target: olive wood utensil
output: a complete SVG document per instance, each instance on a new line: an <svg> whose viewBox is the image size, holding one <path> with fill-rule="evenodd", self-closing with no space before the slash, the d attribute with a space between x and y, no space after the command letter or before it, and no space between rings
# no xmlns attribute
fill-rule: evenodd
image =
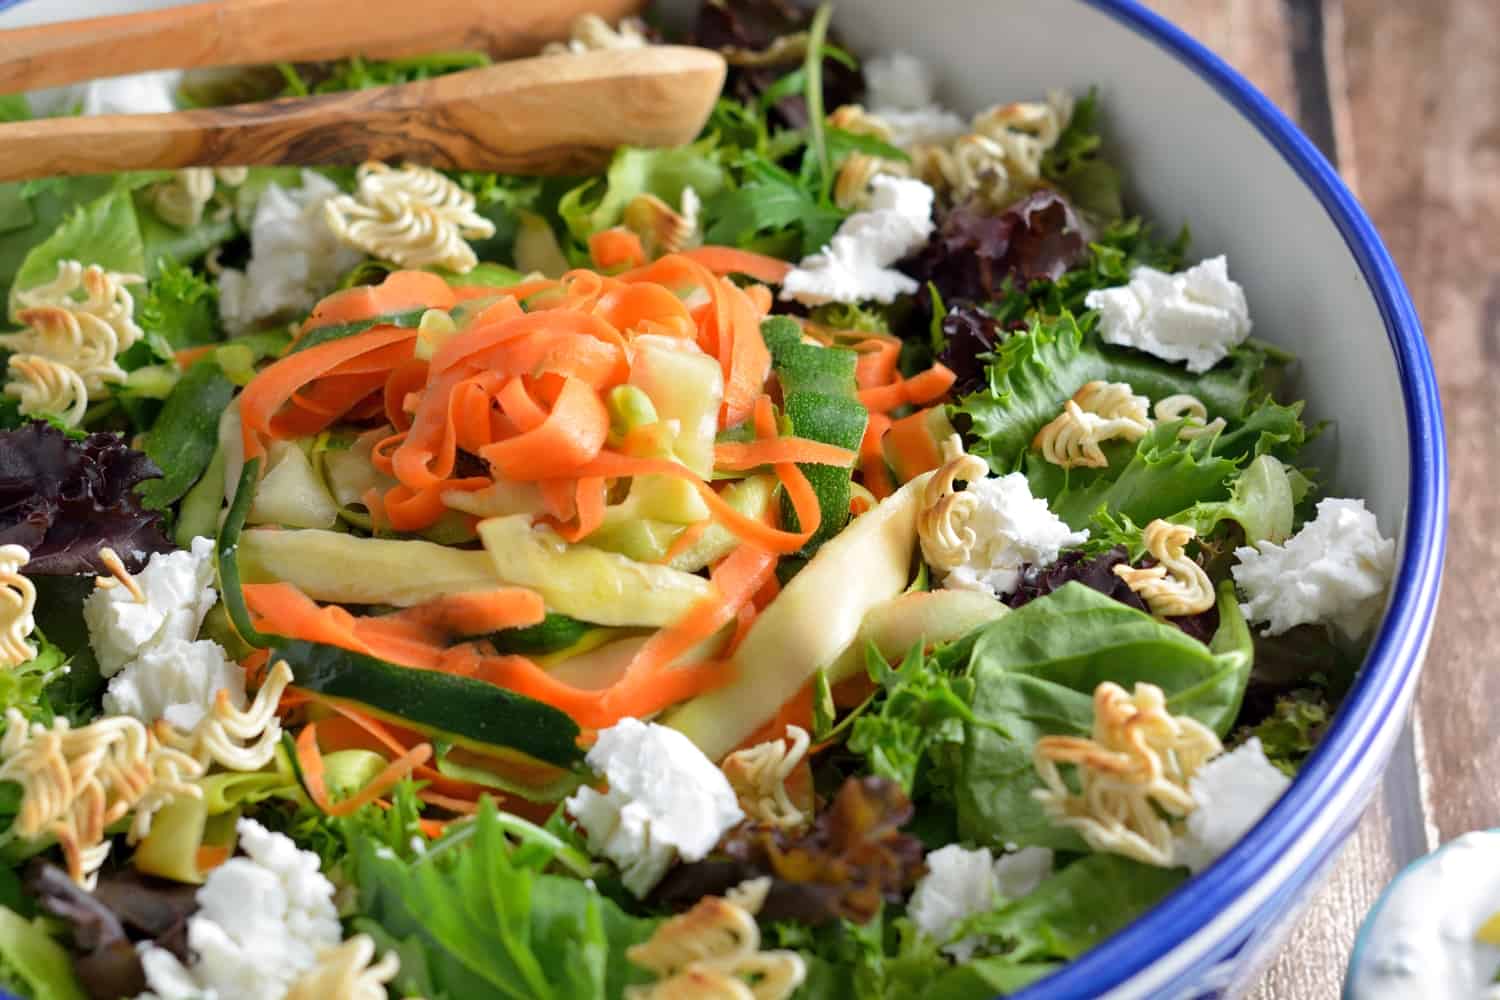
<svg viewBox="0 0 1500 1000"><path fill-rule="evenodd" d="M221 165L356 164L370 159L409 160L431 166L529 174L579 174L599 172L619 145L668 146L691 142L701 130L718 97L727 68L721 56L709 50L679 46L650 46L517 60L407 84L319 96L159 114L47 118L0 125L0 181L57 175Z"/></svg>
<svg viewBox="0 0 1500 1000"><path fill-rule="evenodd" d="M498 59L536 54L546 42L566 38L575 18L593 12L611 22L639 10L643 0L356 0L217 0L148 11L0 31L0 93L54 86L100 76L155 70L329 59L358 54L382 59L446 49L482 49Z"/></svg>

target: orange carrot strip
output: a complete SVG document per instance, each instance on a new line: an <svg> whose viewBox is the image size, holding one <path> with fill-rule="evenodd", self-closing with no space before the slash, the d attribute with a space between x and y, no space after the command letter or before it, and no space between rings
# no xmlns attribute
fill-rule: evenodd
<svg viewBox="0 0 1500 1000"><path fill-rule="evenodd" d="M701 265L716 274L723 275L738 273L769 284L780 284L792 268L791 264L779 259L731 247L712 245L683 251L680 255Z"/></svg>
<svg viewBox="0 0 1500 1000"><path fill-rule="evenodd" d="M756 398L763 394L765 383L770 374L771 358L760 332L760 317L749 297L726 279L720 279L719 300L726 303L732 341L728 352L719 354L725 372L724 403L721 412L721 427L731 427L744 420Z"/></svg>
<svg viewBox="0 0 1500 1000"><path fill-rule="evenodd" d="M519 481L528 481L582 474L579 468L598 455L608 435L609 417L604 404L586 383L572 378L566 380L554 407L543 423L510 439L493 443L480 450L480 456L487 461L498 477Z"/></svg>
<svg viewBox="0 0 1500 1000"><path fill-rule="evenodd" d="M901 475L913 478L922 473L939 467L943 461L938 442L934 440L928 426L931 408L920 410L894 421L882 439L882 450L888 449L901 461L892 463Z"/></svg>
<svg viewBox="0 0 1500 1000"><path fill-rule="evenodd" d="M241 394L240 401L244 446L247 457L257 457L264 454L263 438L274 437L271 423L278 410L302 387L335 369L340 365L374 351L401 343L414 344L416 331L378 327L368 331L319 345L284 357L260 372Z"/></svg>
<svg viewBox="0 0 1500 1000"><path fill-rule="evenodd" d="M337 803L331 801L325 784L324 762L316 741L316 723L308 723L299 734L296 743L296 755L308 795L321 811L330 816L347 816L381 796L432 756L432 748L428 743L421 744L394 760L378 775L357 793Z"/></svg>
<svg viewBox="0 0 1500 1000"><path fill-rule="evenodd" d="M381 617L407 622L441 633L457 636L473 636L501 630L538 624L545 618L545 607L541 596L534 591L519 587L502 587L491 590L447 594Z"/></svg>
<svg viewBox="0 0 1500 1000"><path fill-rule="evenodd" d="M615 227L596 232L590 236L588 243L590 255L597 267L603 270L612 271L639 266L645 263L646 254L640 238L637 234L623 227Z"/></svg>
<svg viewBox="0 0 1500 1000"><path fill-rule="evenodd" d="M188 369L198 360L217 349L218 344L210 344L186 348L176 351L173 356L174 362L178 367L184 370Z"/></svg>
<svg viewBox="0 0 1500 1000"><path fill-rule="evenodd" d="M569 542L578 542L595 532L603 523L606 505L606 483L602 477L586 477L578 480L575 493L575 508L578 522L570 527L557 525L556 530L560 537Z"/></svg>
<svg viewBox="0 0 1500 1000"><path fill-rule="evenodd" d="M681 533L673 541L659 562L668 564L690 549L696 544L713 521L711 517L690 525Z"/></svg>
<svg viewBox="0 0 1500 1000"><path fill-rule="evenodd" d="M894 485L882 452L882 440L892 426L892 419L887 414L871 414L860 447L861 471L863 484L879 501L894 493Z"/></svg>
<svg viewBox="0 0 1500 1000"><path fill-rule="evenodd" d="M418 798L422 801L461 815L473 815L477 810L477 804L475 800L462 799L444 795L424 788L418 791Z"/></svg>
<svg viewBox="0 0 1500 1000"><path fill-rule="evenodd" d="M870 411L886 413L904 404L922 405L934 402L942 397L956 381L956 374L939 363L918 375L883 386L860 390L857 397Z"/></svg>
<svg viewBox="0 0 1500 1000"><path fill-rule="evenodd" d="M855 453L837 446L802 438L783 437L750 442L731 442L715 445L715 468L731 471L742 471L777 463L805 463L847 467L854 463Z"/></svg>
<svg viewBox="0 0 1500 1000"><path fill-rule="evenodd" d="M858 356L856 362L856 386L862 390L889 384L897 379L897 369L902 343L896 338L872 338L855 345Z"/></svg>
<svg viewBox="0 0 1500 1000"><path fill-rule="evenodd" d="M690 312L682 300L669 289L655 283L631 283L612 289L603 295L596 306L596 315L604 322L621 331L677 336L696 340L698 330Z"/></svg>
<svg viewBox="0 0 1500 1000"><path fill-rule="evenodd" d="M758 312L763 315L770 313L774 302L771 291L765 284L755 284L744 288L745 292Z"/></svg>
<svg viewBox="0 0 1500 1000"><path fill-rule="evenodd" d="M208 872L224 863L232 854L230 845L211 845L205 844L199 846L195 853L194 867L201 873Z"/></svg>
<svg viewBox="0 0 1500 1000"><path fill-rule="evenodd" d="M302 327L302 333L321 327L353 323L388 314L403 312L419 307L451 309L457 300L454 290L440 277L429 272L408 270L392 272L378 285L357 286L331 294L320 301Z"/></svg>

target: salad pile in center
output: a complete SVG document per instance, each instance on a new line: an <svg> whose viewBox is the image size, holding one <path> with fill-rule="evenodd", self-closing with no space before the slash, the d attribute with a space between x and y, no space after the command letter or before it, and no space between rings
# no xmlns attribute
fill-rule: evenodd
<svg viewBox="0 0 1500 1000"><path fill-rule="evenodd" d="M1124 210L1119 170L1101 155L1099 98L1056 93L963 116L937 103L928 67L898 52L858 60L828 36L829 11L708 0L689 40L726 54L727 88L699 141L679 149L621 149L602 177L529 179L368 162L356 170L190 170L0 185L0 280L10 324L0 337L0 986L27 997L379 998L994 997L1040 980L1138 916L1233 845L1283 792L1346 691L1383 606L1395 550L1361 500L1321 496L1301 403L1280 395L1293 357L1252 337L1251 305L1223 255L1199 259ZM65 99L60 111L135 110L392 83L484 63L465 54L96 82ZM545 58L661 40L655 28L587 19ZM57 110L55 95L0 99L11 117Z"/></svg>

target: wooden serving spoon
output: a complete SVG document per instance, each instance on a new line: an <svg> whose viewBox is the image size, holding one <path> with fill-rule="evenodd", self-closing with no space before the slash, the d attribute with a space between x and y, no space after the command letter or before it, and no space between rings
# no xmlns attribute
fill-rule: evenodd
<svg viewBox="0 0 1500 1000"><path fill-rule="evenodd" d="M517 60L412 83L337 94L159 114L51 118L0 125L0 181L47 176L210 165L355 164L371 159L408 160L431 166L529 174L579 174L599 172L619 145L670 146L690 142L701 130L721 90L726 68L723 58L710 50L677 46L650 46Z"/></svg>
<svg viewBox="0 0 1500 1000"><path fill-rule="evenodd" d="M59 85L100 76L155 70L329 59L356 54L385 58L456 48L484 50L497 59L533 55L547 42L566 38L576 17L594 12L611 23L640 9L643 0L477 0L273 0L217 0L131 14L69 21L0 32L0 93Z"/></svg>

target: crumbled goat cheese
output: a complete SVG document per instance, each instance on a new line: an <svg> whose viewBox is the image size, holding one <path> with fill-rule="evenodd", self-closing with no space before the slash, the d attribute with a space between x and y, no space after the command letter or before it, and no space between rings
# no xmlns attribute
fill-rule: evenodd
<svg viewBox="0 0 1500 1000"><path fill-rule="evenodd" d="M1001 597L1014 592L1021 582L1023 568L1039 569L1056 561L1061 549L1082 544L1089 538L1089 530L1073 531L1049 509L1045 499L1032 496L1027 479L1022 473L1011 473L1004 476L985 478L969 485L968 490L980 503L965 525L974 531L976 540L964 562L949 572L942 583L945 588L973 590Z"/></svg>
<svg viewBox="0 0 1500 1000"><path fill-rule="evenodd" d="M1268 811L1290 784L1290 779L1267 759L1258 738L1252 738L1242 745L1209 761L1190 780L1189 791L1198 806L1187 816L1184 833L1175 841L1175 861L1195 872L1203 870L1232 846Z"/></svg>
<svg viewBox="0 0 1500 1000"><path fill-rule="evenodd" d="M624 884L640 898L658 883L676 857L689 861L701 860L728 830L744 818L733 790L723 773L684 734L661 725L628 718L601 732L587 756L588 764L608 781L607 793L584 787L566 801L567 809L587 835L589 850L614 862L622 871Z"/></svg>
<svg viewBox="0 0 1500 1000"><path fill-rule="evenodd" d="M318 952L338 945L343 935L333 900L334 887L320 871L318 855L298 849L287 836L270 832L250 819L238 821L239 845L247 856L232 858L213 870L196 894L199 908L188 920L187 939L195 960L186 967L169 951L148 943L139 949L150 993L142 995L160 1000L280 1000L298 977L316 965Z"/></svg>
<svg viewBox="0 0 1500 1000"><path fill-rule="evenodd" d="M229 660L223 647L210 640L186 641L174 638L150 647L111 679L102 703L108 714L132 716L148 724L163 718L180 730L191 731L212 708L218 691L227 690L232 704L239 709L246 705L243 669Z"/></svg>
<svg viewBox="0 0 1500 1000"><path fill-rule="evenodd" d="M890 266L923 245L932 232L933 189L921 181L880 175L872 180L869 207L848 217L823 252L806 257L783 281L782 297L811 305L833 302L851 303L870 300L888 304L898 295L916 292L917 282Z"/></svg>
<svg viewBox="0 0 1500 1000"><path fill-rule="evenodd" d="M963 921L970 917L993 909L1001 899L1017 899L1033 891L1052 869L1052 851L1045 848L1027 848L1015 854L994 859L988 848L973 850L956 845L949 845L926 855L927 872L915 888L907 912L918 928L936 941L944 942ZM970 937L944 944L943 950L959 961L967 961L978 947L979 939Z"/></svg>
<svg viewBox="0 0 1500 1000"><path fill-rule="evenodd" d="M1107 343L1135 348L1171 362L1185 362L1189 372L1201 373L1209 370L1249 336L1252 326L1243 289L1228 277L1226 259L1223 255L1205 260L1183 272L1168 274L1149 267L1136 267L1127 285L1089 292L1084 304L1100 312L1100 333Z"/></svg>
<svg viewBox="0 0 1500 1000"><path fill-rule="evenodd" d="M176 109L176 92L182 76L180 70L163 70L103 78L65 86L35 91L26 96L31 115L41 117L77 113L84 115L166 113Z"/></svg>
<svg viewBox="0 0 1500 1000"><path fill-rule="evenodd" d="M1394 567L1395 541L1382 537L1375 515L1359 500L1329 498L1318 503L1316 517L1282 545L1266 541L1236 549L1237 564L1231 568L1232 577L1248 602L1240 607L1251 622L1266 622L1266 635L1278 635L1299 624L1321 622L1336 626L1348 639L1357 640L1369 630L1382 610L1386 589Z"/></svg>
<svg viewBox="0 0 1500 1000"><path fill-rule="evenodd" d="M215 602L213 539L195 537L190 550L154 554L135 580L147 600L139 602L123 584L93 591L84 602L83 613L91 643L103 676L111 677L144 652L176 639L186 643L195 640L204 618Z"/></svg>
<svg viewBox="0 0 1500 1000"><path fill-rule="evenodd" d="M324 217L323 203L341 193L333 182L311 171L303 171L301 188L289 190L271 183L259 198L250 229L251 254L245 270L224 269L219 278L221 318L232 334L242 332L260 321L288 313L309 311L321 297L333 289L341 276L364 259L361 253L343 244L328 227Z"/></svg>

